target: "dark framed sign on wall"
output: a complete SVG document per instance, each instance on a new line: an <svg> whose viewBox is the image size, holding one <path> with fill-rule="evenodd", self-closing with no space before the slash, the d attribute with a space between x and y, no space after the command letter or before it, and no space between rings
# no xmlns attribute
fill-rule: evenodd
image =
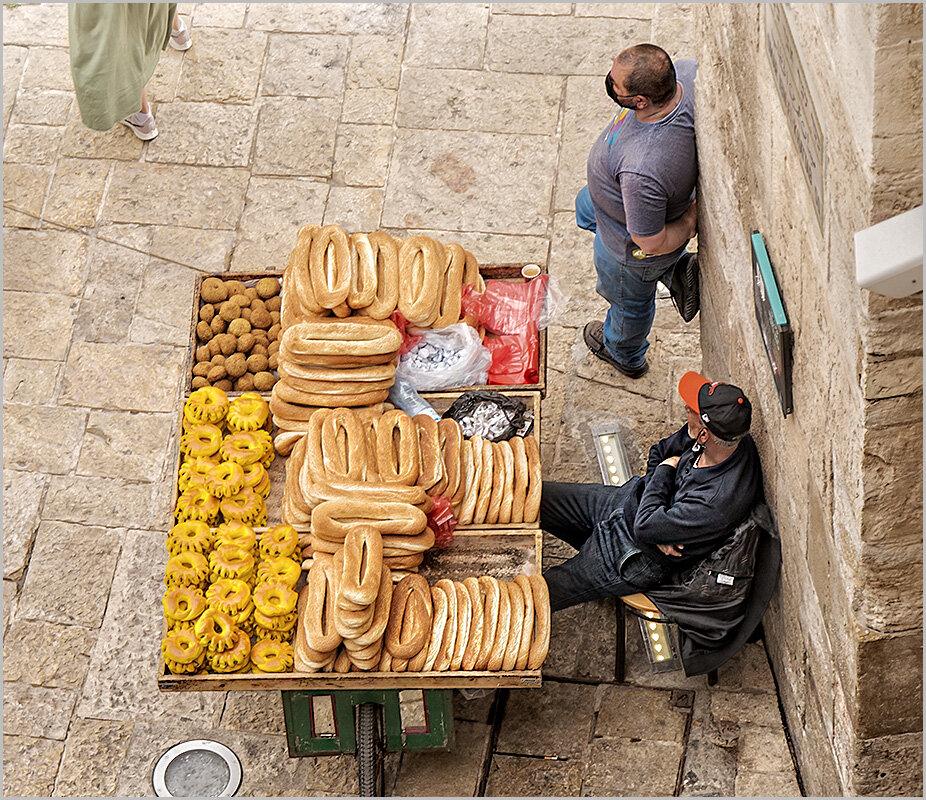
<svg viewBox="0 0 926 800"><path fill-rule="evenodd" d="M751 237L754 303L756 318L762 336L783 414L786 418L793 411L792 396L792 357L793 335L771 263L761 233L753 230Z"/></svg>

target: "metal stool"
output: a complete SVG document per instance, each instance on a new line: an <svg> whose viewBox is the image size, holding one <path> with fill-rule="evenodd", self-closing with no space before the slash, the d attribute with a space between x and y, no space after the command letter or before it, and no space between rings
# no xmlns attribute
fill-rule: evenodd
<svg viewBox="0 0 926 800"><path fill-rule="evenodd" d="M640 593L619 597L616 609L617 632L615 670L615 681L624 682L626 653L625 642L625 615L628 611L640 620L650 662L654 672L672 671L681 668L677 640L677 626L661 614L658 609L645 594ZM716 668L707 673L708 685L714 686L718 680Z"/></svg>

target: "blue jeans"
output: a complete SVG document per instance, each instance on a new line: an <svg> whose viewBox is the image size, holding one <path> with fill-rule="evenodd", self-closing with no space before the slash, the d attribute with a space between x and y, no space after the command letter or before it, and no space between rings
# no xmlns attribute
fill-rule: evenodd
<svg viewBox="0 0 926 800"><path fill-rule="evenodd" d="M598 275L597 292L611 304L604 323L603 338L605 347L609 354L621 364L632 369L643 365L649 344L647 339L655 314L655 295L657 282L662 281L666 286L670 285L674 269L678 262L667 269L663 266L647 267L643 261L638 264L622 262L604 245L598 232L594 208L586 185L576 196L576 220L579 227L595 232L593 261ZM689 257L684 252L678 260Z"/></svg>
<svg viewBox="0 0 926 800"><path fill-rule="evenodd" d="M619 487L596 484L571 484L544 481L540 509L540 527L576 548L579 552L564 563L546 570L543 574L549 589L551 610L555 611L595 599L633 594L667 582L671 576L671 569L652 560L636 546L630 537L628 524L623 520L623 504L628 492L635 490L636 478Z"/></svg>

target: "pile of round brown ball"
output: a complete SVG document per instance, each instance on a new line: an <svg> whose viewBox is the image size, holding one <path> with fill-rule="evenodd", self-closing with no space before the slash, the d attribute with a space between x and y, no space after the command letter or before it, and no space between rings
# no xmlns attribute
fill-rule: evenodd
<svg viewBox="0 0 926 800"><path fill-rule="evenodd" d="M252 288L238 280L209 277L201 283L199 321L196 327L197 345L193 370L192 390L211 385L226 391L269 391L278 380L272 372L277 369L280 329L280 281L274 277L261 278Z"/></svg>

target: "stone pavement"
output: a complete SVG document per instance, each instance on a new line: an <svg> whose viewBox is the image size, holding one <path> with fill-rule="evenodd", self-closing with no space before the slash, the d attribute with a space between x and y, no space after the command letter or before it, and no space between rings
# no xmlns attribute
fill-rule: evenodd
<svg viewBox="0 0 926 800"><path fill-rule="evenodd" d="M545 262L565 293L564 309L550 330L542 448L545 476L562 480L597 480L588 424L611 421L621 430L634 470L642 467L650 443L680 425L683 414L673 388L681 372L700 365L698 326L682 324L666 299L659 302L647 377L630 383L588 354L580 327L603 310L590 265L591 235L574 227L571 201L583 182L586 151L614 109L600 84L619 46L654 39L675 55L690 53L690 8L680 4L369 5L180 4L195 41L188 53L164 52L149 87L161 136L145 145L121 127L106 133L89 132L80 123L69 74L65 6L6 4L3 15L4 432L3 624L4 628L4 795L149 795L152 764L162 751L182 739L211 737L232 746L244 763L243 795L340 795L357 791L354 758L288 759L278 693L158 694L155 681L175 419L189 329L193 279L199 272L282 269L300 223L325 221L356 230L423 231L465 244L483 262ZM614 604L598 603L557 614L543 688L457 701L454 752L389 757L388 790L394 794L797 795L799 790L763 645L751 644L720 673L720 682L650 675L635 627L628 626L628 680L614 683ZM549 540L545 561L564 559L569 549Z"/></svg>

